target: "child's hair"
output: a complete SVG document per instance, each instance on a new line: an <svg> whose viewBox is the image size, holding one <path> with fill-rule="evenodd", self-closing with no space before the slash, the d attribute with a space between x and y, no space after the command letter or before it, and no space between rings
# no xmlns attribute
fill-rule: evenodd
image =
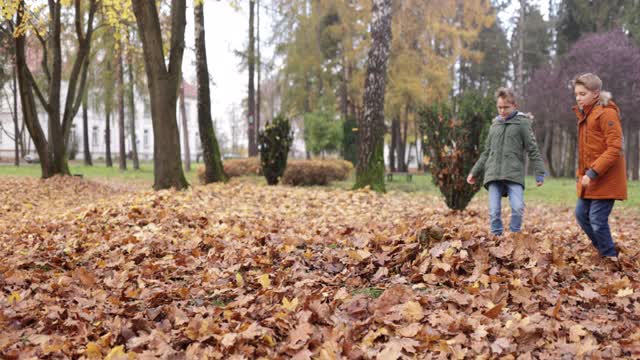
<svg viewBox="0 0 640 360"><path fill-rule="evenodd" d="M502 98L508 101L513 104L516 104L516 96L513 90L509 88L503 87L501 87L496 90L495 94L496 100L500 98Z"/></svg>
<svg viewBox="0 0 640 360"><path fill-rule="evenodd" d="M575 76L572 82L573 89L578 85L584 86L587 90L592 91L600 91L602 87L602 80L596 75L592 73L586 73Z"/></svg>

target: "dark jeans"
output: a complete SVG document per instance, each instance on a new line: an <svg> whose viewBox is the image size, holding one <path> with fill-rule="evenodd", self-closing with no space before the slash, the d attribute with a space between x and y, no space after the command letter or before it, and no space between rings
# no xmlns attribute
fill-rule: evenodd
<svg viewBox="0 0 640 360"><path fill-rule="evenodd" d="M615 200L600 200L578 199L575 212L578 223L589 238L594 246L602 256L614 257L618 255L611 234L610 228L608 222L608 218L614 205Z"/></svg>

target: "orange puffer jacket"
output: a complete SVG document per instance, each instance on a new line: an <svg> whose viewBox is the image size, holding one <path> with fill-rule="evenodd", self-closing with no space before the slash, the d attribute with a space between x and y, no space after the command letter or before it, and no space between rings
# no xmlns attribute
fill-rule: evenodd
<svg viewBox="0 0 640 360"><path fill-rule="evenodd" d="M627 182L625 160L623 150L624 141L620 117L620 111L616 104L610 100L611 94L602 91L598 102L593 105L587 107L582 111L576 107L573 108L578 118L578 147L577 192L579 197L586 199L608 199L623 200L627 199ZM589 168L597 173L597 177L591 180L590 184L584 188L581 184L581 179L586 173Z"/></svg>

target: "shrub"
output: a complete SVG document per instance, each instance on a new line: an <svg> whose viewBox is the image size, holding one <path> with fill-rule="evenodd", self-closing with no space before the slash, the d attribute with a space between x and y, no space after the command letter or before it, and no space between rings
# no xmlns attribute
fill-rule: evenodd
<svg viewBox="0 0 640 360"><path fill-rule="evenodd" d="M258 143L260 147L260 157L263 173L269 185L276 185L283 174L287 165L287 156L293 141L293 137L289 120L280 115L274 119L273 123L267 125L264 130L259 132L258 139Z"/></svg>
<svg viewBox="0 0 640 360"><path fill-rule="evenodd" d="M228 178L252 175L262 175L262 171L260 161L260 159L256 157L249 157L251 158L236 159L224 160L223 165L224 171ZM205 169L204 165L200 165L197 169L197 176L198 180L202 185L204 182L204 173Z"/></svg>
<svg viewBox="0 0 640 360"><path fill-rule="evenodd" d="M282 179L283 184L298 186L326 185L332 181L342 181L347 179L353 170L353 166L350 162L342 160L293 160L288 163Z"/></svg>
<svg viewBox="0 0 640 360"><path fill-rule="evenodd" d="M438 186L445 199L447 206L452 209L461 210L466 207L474 195L480 188L480 181L473 186L466 183L467 176L481 152L481 144L482 135L490 125L494 106L493 99L484 97L479 93L468 91L457 99L458 103L458 113L454 114L449 103L436 103L420 112L420 125L425 136L425 150L431 159L430 168L434 184Z"/></svg>

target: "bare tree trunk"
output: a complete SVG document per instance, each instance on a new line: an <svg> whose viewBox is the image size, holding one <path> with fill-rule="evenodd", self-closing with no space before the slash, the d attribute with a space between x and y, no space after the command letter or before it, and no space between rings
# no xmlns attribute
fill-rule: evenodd
<svg viewBox="0 0 640 360"><path fill-rule="evenodd" d="M18 120L17 99L17 75L18 71L17 67L17 63L14 58L14 70L12 75L13 89L13 109L14 131L14 137L15 153L14 166L20 166L20 158L19 143L20 137Z"/></svg>
<svg viewBox="0 0 640 360"><path fill-rule="evenodd" d="M384 143L384 102L387 77L387 65L389 56L392 33L391 25L392 17L392 0L373 0L371 32L372 43L368 53L363 102L364 108L364 116L359 125L359 157L356 172L356 182L353 188L359 188L370 186L374 191L385 192L383 151Z"/></svg>
<svg viewBox="0 0 640 360"><path fill-rule="evenodd" d="M418 171L422 171L422 155L420 151L419 145L421 137L419 135L419 127L417 117L414 123L414 127L415 145L416 157L417 169Z"/></svg>
<svg viewBox="0 0 640 360"><path fill-rule="evenodd" d="M196 52L196 67L198 83L198 124L203 154L203 161L205 165L205 183L217 182L226 180L221 159L220 152L211 116L211 104L210 99L209 76L206 52L204 18L203 5L194 5L195 42Z"/></svg>
<svg viewBox="0 0 640 360"><path fill-rule="evenodd" d="M85 91L82 102L83 129L83 136L84 164L87 166L93 166L89 143L89 128L88 119L87 96L87 92Z"/></svg>
<svg viewBox="0 0 640 360"><path fill-rule="evenodd" d="M396 153L398 145L398 140L400 129L400 124L398 118L394 117L391 124L391 142L389 150L389 168L391 172L396 172Z"/></svg>
<svg viewBox="0 0 640 360"><path fill-rule="evenodd" d="M568 139L568 150L567 152L568 156L567 167L567 171L565 175L568 177L575 177L575 172L577 164L576 165L577 157L577 152L578 150L576 142L576 136L570 136Z"/></svg>
<svg viewBox="0 0 640 360"><path fill-rule="evenodd" d="M523 79L523 62L524 44L524 40L525 28L524 30L525 22L525 12L526 0L520 0L520 15L519 19L518 48L518 54L517 75L516 73L517 81L517 92L520 97L524 96L523 95L524 80Z"/></svg>
<svg viewBox="0 0 640 360"><path fill-rule="evenodd" d="M249 3L250 8L249 15L249 37L248 60L248 69L249 73L248 86L248 136L249 156L258 156L255 114L255 86L254 82L255 64L255 49L254 24L255 0L250 0Z"/></svg>
<svg viewBox="0 0 640 360"><path fill-rule="evenodd" d="M405 107L405 113L404 120L402 123L402 129L398 128L398 137L397 144L398 142L397 153L397 170L400 172L407 172L407 162L406 160L407 156L406 152L407 148L409 109L408 103Z"/></svg>
<svg viewBox="0 0 640 360"><path fill-rule="evenodd" d="M118 97L118 112L119 120L118 118L119 150L120 157L119 160L119 168L122 172L127 169L126 152L126 148L125 143L126 139L125 134L125 118L124 99L125 95L124 82L124 69L122 49L122 43L118 54L118 73L117 71L118 78L117 80L118 84L117 88L118 92L117 99Z"/></svg>
<svg viewBox="0 0 640 360"><path fill-rule="evenodd" d="M191 170L191 159L189 142L188 121L186 111L184 88L184 80L180 87L179 101L180 111L182 123L183 132L184 154L184 163L185 171L190 172Z"/></svg>
<svg viewBox="0 0 640 360"><path fill-rule="evenodd" d="M106 167L111 167L113 166L111 153L111 124L110 126L111 121L110 116L111 118L111 110L106 111L106 118L105 135L104 133L105 139L105 157Z"/></svg>
<svg viewBox="0 0 640 360"><path fill-rule="evenodd" d="M555 168L553 162L553 141L555 129L550 129L546 126L542 148L542 154L544 159L546 163L547 168L551 176L555 177L556 173Z"/></svg>
<svg viewBox="0 0 640 360"><path fill-rule="evenodd" d="M64 129L60 119L61 107L61 101L60 97L61 93L62 69L61 36L61 3L49 0L50 28L51 37L49 40L49 52L52 56L52 63L51 80L49 84L48 99L48 135L52 168L55 174L69 175L66 153L66 139L64 135Z"/></svg>
<svg viewBox="0 0 640 360"><path fill-rule="evenodd" d="M184 34L186 23L186 0L171 0L171 36L168 69L166 63L161 34L160 22L155 0L132 1L134 11L144 50L145 68L147 73L151 107L154 139L154 189L158 190L173 187L177 189L183 189L189 186L184 176L180 155L180 143L178 127L176 119L177 91L181 72L184 49Z"/></svg>
<svg viewBox="0 0 640 360"><path fill-rule="evenodd" d="M36 110L36 105L31 82L32 76L28 68L25 50L26 44L26 40L24 36L15 37L17 73L21 104L23 116L23 121L26 125L40 159L41 173L42 178L48 178L54 175L54 173L49 154L49 144L42 128L39 122ZM16 26L22 25L23 14L25 10L23 1L21 1L17 12L16 21Z"/></svg>
<svg viewBox="0 0 640 360"><path fill-rule="evenodd" d="M628 160L631 164L631 180L637 181L640 177L640 132L637 130L631 132L630 140L631 144L630 156Z"/></svg>
<svg viewBox="0 0 640 360"><path fill-rule="evenodd" d="M135 116L136 118L135 101L135 90L134 86L133 65L133 61L130 59L128 62L128 71L129 89L128 94L129 98L130 136L131 138L133 169L139 171L140 167L137 146L136 125Z"/></svg>
<svg viewBox="0 0 640 360"><path fill-rule="evenodd" d="M257 77L256 98L256 134L260 132L261 122L261 67L260 38L260 1L256 0L256 19L257 17L256 42L257 49L256 56Z"/></svg>

